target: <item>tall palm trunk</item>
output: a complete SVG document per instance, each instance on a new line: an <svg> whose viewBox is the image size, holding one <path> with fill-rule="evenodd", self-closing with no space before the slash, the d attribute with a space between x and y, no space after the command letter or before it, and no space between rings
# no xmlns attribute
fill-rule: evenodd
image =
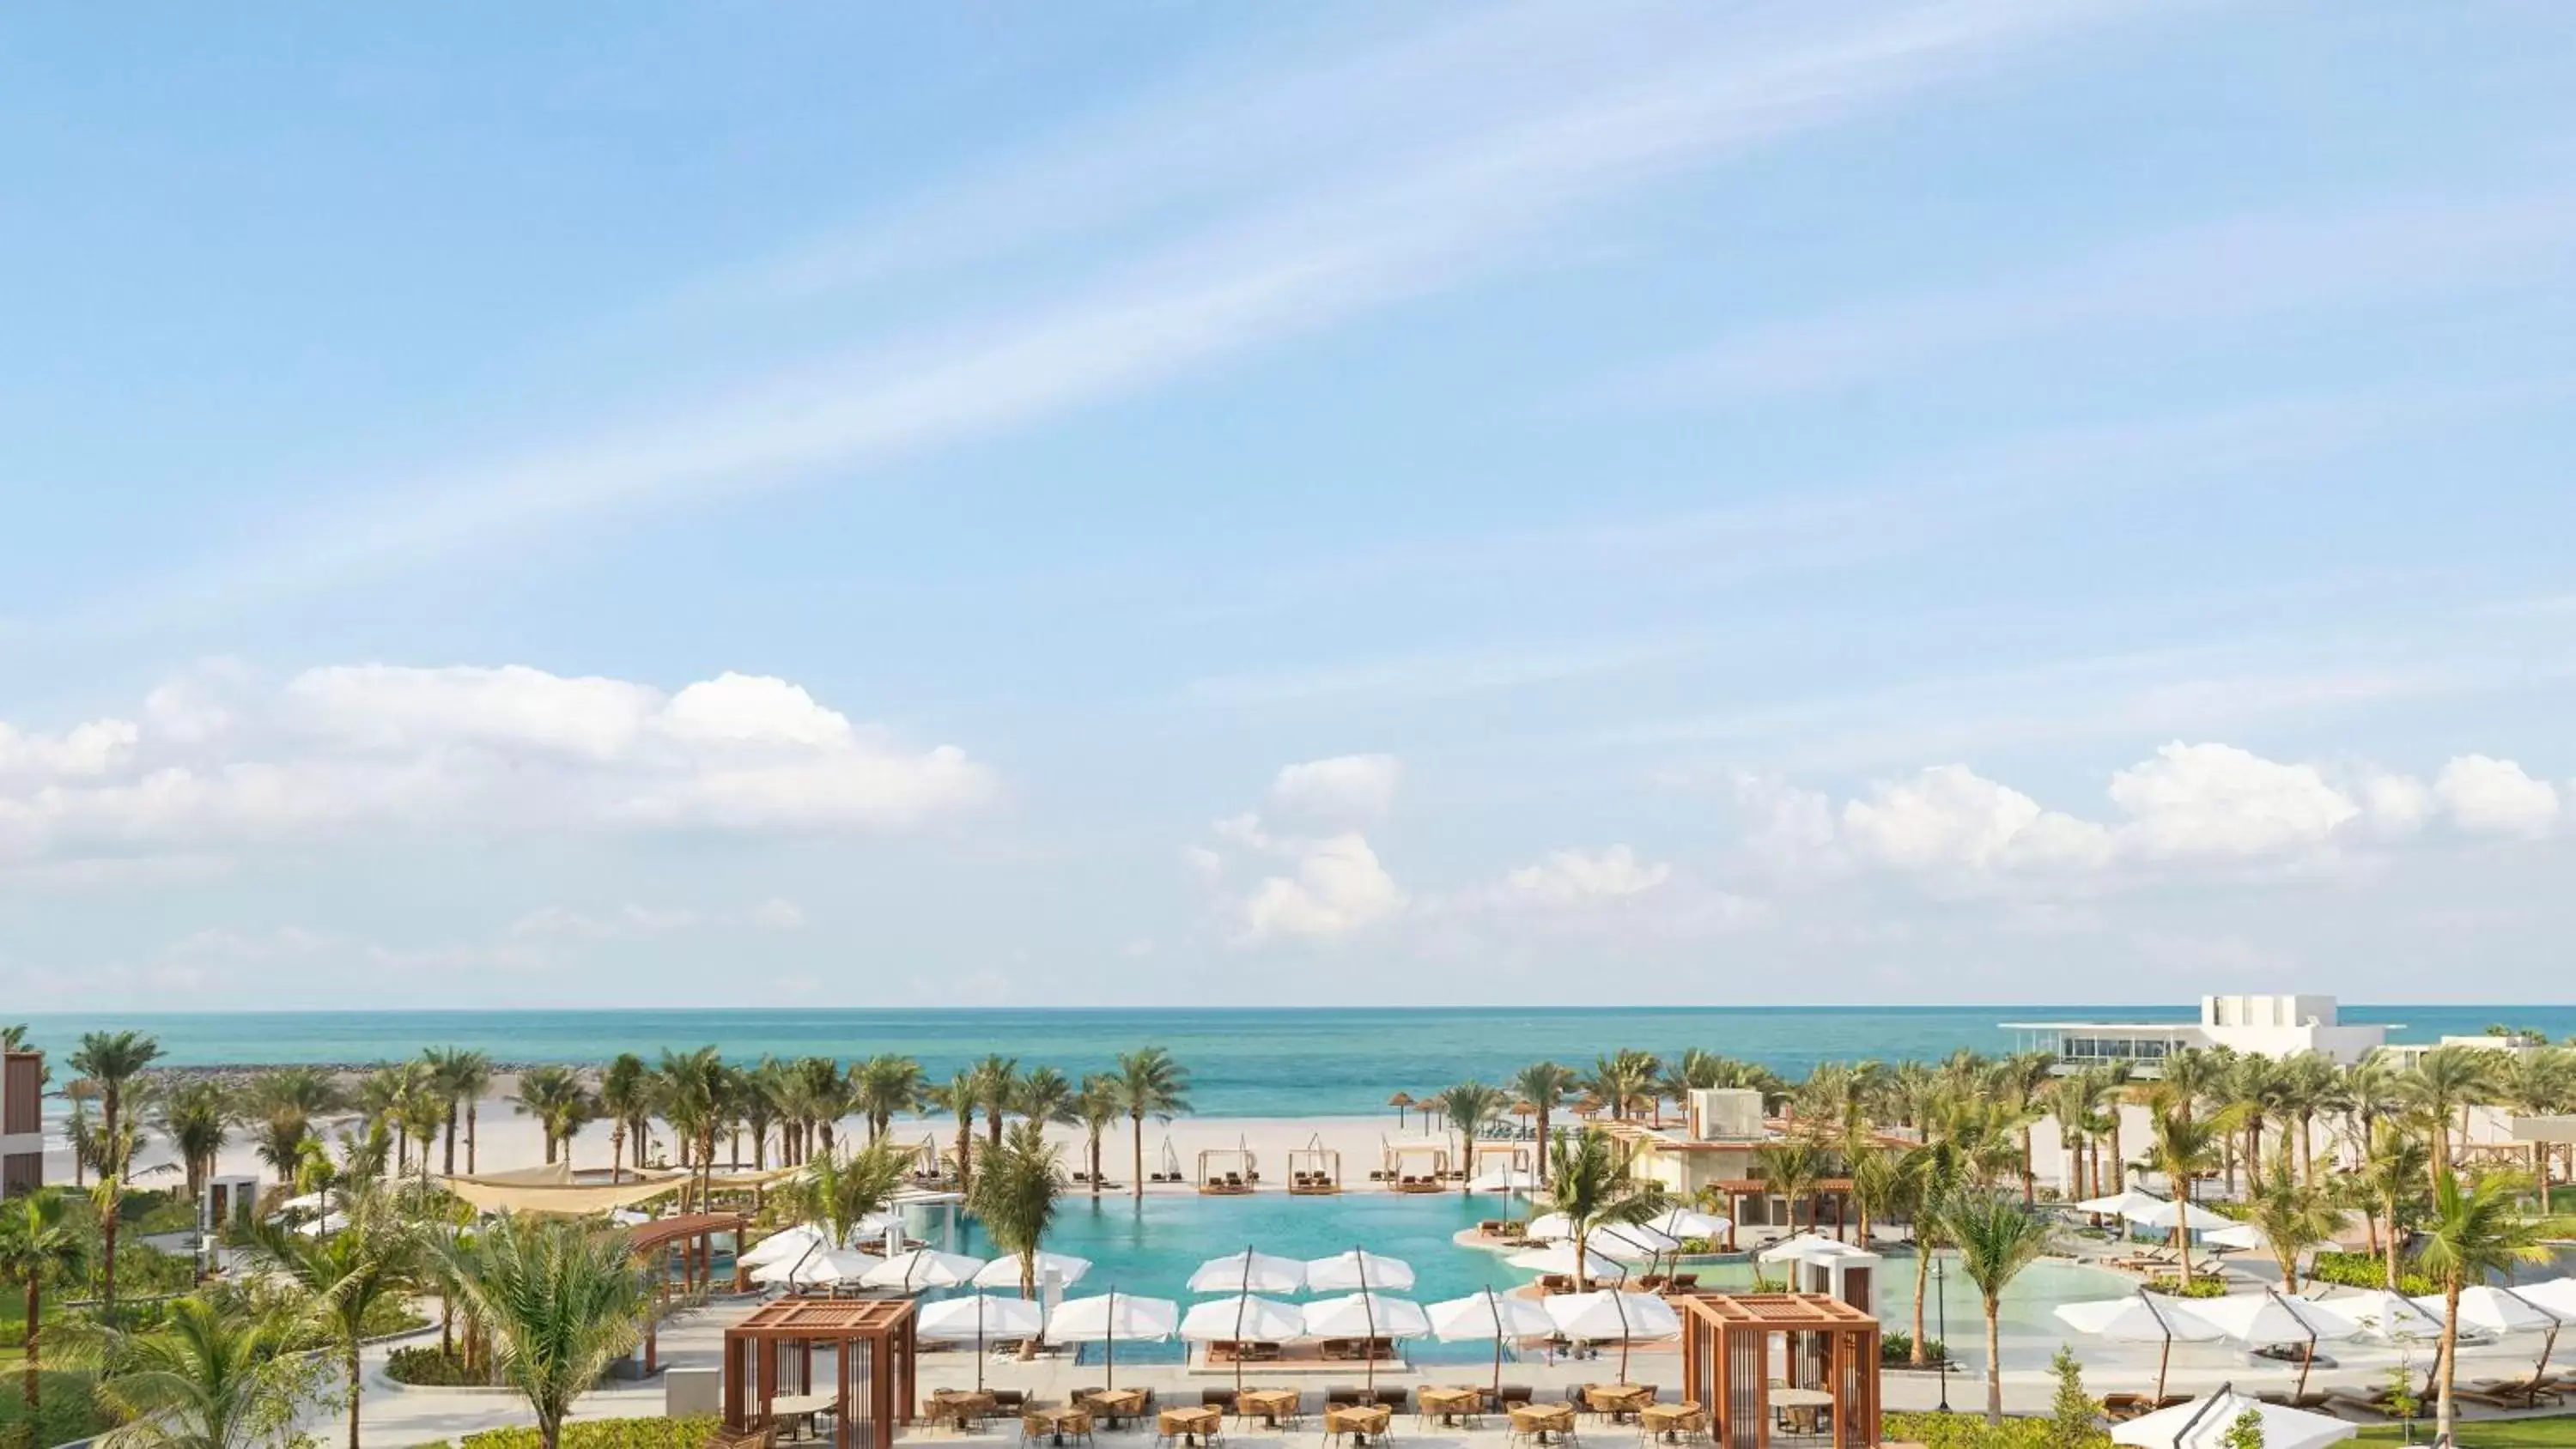
<svg viewBox="0 0 2576 1449"><path fill-rule="evenodd" d="M1986 1415L1989 1425L2000 1426L2003 1422L1999 1351L1999 1303L1995 1295L1985 1295L1984 1300L1985 1333L1987 1358L1986 1373Z"/></svg>
<svg viewBox="0 0 2576 1449"><path fill-rule="evenodd" d="M1928 1344L1925 1337L1926 1319L1925 1300L1929 1287L1932 1256L1936 1249L1924 1242L1919 1219L1914 1223L1915 1255L1917 1267L1912 1321L1910 1364L1920 1368L1930 1363Z"/></svg>
<svg viewBox="0 0 2576 1449"><path fill-rule="evenodd" d="M1141 1203L1142 1191L1145 1180L1145 1166L1142 1155L1142 1112L1131 1112L1132 1150L1134 1165L1132 1192L1135 1200Z"/></svg>
<svg viewBox="0 0 2576 1449"><path fill-rule="evenodd" d="M1096 1199L1101 1195L1101 1133L1095 1128L1090 1133L1088 1147L1089 1178L1091 1195Z"/></svg>
<svg viewBox="0 0 2576 1449"><path fill-rule="evenodd" d="M40 1339L41 1309L40 1284L41 1274L30 1269L24 1291L24 1363L22 1393L25 1409L24 1422L31 1426L35 1424L40 1403L41 1385L40 1365L41 1353Z"/></svg>
<svg viewBox="0 0 2576 1449"><path fill-rule="evenodd" d="M1535 1116L1537 1169L1537 1184L1543 1188L1547 1186L1549 1165L1550 1111L1544 1102L1538 1104Z"/></svg>
<svg viewBox="0 0 2576 1449"><path fill-rule="evenodd" d="M2438 1399L2435 1443L2445 1445L2456 1444L2454 1382L2456 1372L2457 1316L2461 1287L2458 1275L2452 1274L2447 1277L2444 1292L2445 1307L2437 1363Z"/></svg>
<svg viewBox="0 0 2576 1449"><path fill-rule="evenodd" d="M477 1152L477 1133L479 1105L469 1098L466 1109L467 1174L471 1175L476 1172Z"/></svg>
<svg viewBox="0 0 2576 1449"><path fill-rule="evenodd" d="M360 1449L361 1385L361 1365L358 1347L353 1341L346 1354L345 1363L349 1391L347 1433L347 1449Z"/></svg>

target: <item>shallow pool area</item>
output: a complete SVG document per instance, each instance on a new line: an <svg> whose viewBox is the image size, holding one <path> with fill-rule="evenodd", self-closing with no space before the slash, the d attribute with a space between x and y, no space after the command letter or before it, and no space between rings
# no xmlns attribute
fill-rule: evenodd
<svg viewBox="0 0 2576 1449"><path fill-rule="evenodd" d="M1426 1304L1492 1287L1503 1291L1527 1284L1534 1275L1512 1268L1499 1253L1456 1245L1453 1235L1485 1218L1528 1215L1528 1205L1485 1194L1405 1195L1359 1191L1335 1197L1150 1195L1140 1202L1124 1195L1069 1194L1044 1246L1088 1259L1095 1265L1072 1296L1117 1290L1191 1303L1186 1280L1202 1262L1247 1249L1310 1260L1358 1247L1402 1259L1415 1269L1417 1285L1403 1296ZM2043 1262L2026 1269L2002 1299L2000 1330L2007 1362L2043 1361L2063 1335L2051 1312L2058 1303L2129 1293L2135 1280L2108 1270L2074 1263ZM1975 1289L1950 1261L1935 1278L1927 1329L1940 1337L1943 1311L1954 1350L1982 1355L1982 1309ZM1878 1295L1881 1320L1890 1331L1910 1329L1916 1269L1912 1256L1891 1255L1884 1266ZM1751 1289L1757 1265L1737 1260L1686 1262L1704 1286ZM1407 1344L1407 1356L1422 1363L1489 1357L1490 1348L1423 1341ZM1120 1361L1178 1362L1180 1345L1121 1345ZM970 1218L958 1227L955 1251L992 1257L994 1248ZM941 1237L935 1216L916 1229L936 1241Z"/></svg>

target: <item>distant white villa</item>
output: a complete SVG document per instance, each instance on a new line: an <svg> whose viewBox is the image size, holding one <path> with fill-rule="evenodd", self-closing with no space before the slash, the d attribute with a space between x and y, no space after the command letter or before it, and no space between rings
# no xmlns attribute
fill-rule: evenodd
<svg viewBox="0 0 2576 1449"><path fill-rule="evenodd" d="M2346 1065L2387 1044L2388 1024L2339 1024L2336 997L2326 995L2250 994L2203 996L2198 1022L2105 1023L2101 1022L2006 1022L2002 1028L2019 1033L2022 1049L2052 1051L2065 1069L2122 1062L2151 1075L2165 1056L2187 1047L2227 1047L2239 1052L2283 1058L2315 1052Z"/></svg>

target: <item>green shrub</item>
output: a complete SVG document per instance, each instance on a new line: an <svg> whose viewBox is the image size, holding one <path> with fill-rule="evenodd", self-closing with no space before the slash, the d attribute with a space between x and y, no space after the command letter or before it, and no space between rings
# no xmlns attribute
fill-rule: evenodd
<svg viewBox="0 0 2576 1449"><path fill-rule="evenodd" d="M408 1385L438 1387L480 1387L489 1384L488 1376L478 1371L469 1371L459 1357L441 1352L434 1344L400 1347L390 1353L386 1362L386 1372L394 1381Z"/></svg>
<svg viewBox="0 0 2576 1449"><path fill-rule="evenodd" d="M2060 1438L2060 1425L2052 1418L2008 1417L1999 1425L1990 1427L1980 1413L1885 1413L1882 1423L1882 1440L1923 1443L1929 1449L2109 1449L2110 1441L2107 1432L2097 1428L2078 1444L2070 1445Z"/></svg>
<svg viewBox="0 0 2576 1449"><path fill-rule="evenodd" d="M720 1427L718 1418L707 1416L681 1419L641 1418L580 1421L564 1426L561 1449L701 1449ZM539 1449L541 1441L537 1429L531 1426L491 1430L464 1437L460 1449ZM422 1449L446 1449L441 1445Z"/></svg>
<svg viewBox="0 0 2576 1449"><path fill-rule="evenodd" d="M2186 1286L2178 1276L2165 1275L2151 1278L2144 1286L2147 1291L2163 1295L2194 1299L2225 1297L2228 1290L2224 1280L2211 1275L2204 1275L2193 1278Z"/></svg>
<svg viewBox="0 0 2576 1449"><path fill-rule="evenodd" d="M2379 1289L2386 1286L2385 1262L2381 1257L2364 1252L2320 1251L2314 1255L2309 1275L2314 1281L2364 1289ZM2405 1270L2402 1259L2397 1290L2409 1296L2420 1296L2440 1291L2433 1279L2421 1273Z"/></svg>
<svg viewBox="0 0 2576 1449"><path fill-rule="evenodd" d="M1882 1334L1882 1364L1886 1366L1910 1366L1912 1362L1913 1339L1910 1333L1895 1329ZM1946 1359L1946 1346L1940 1339L1925 1340L1925 1367L1936 1367Z"/></svg>
<svg viewBox="0 0 2576 1449"><path fill-rule="evenodd" d="M12 1365L0 1379L5 1379L6 1391L0 1393L0 1443L48 1446L95 1436L111 1426L93 1399L94 1375L46 1369L40 1373L40 1400L32 1436L26 1433L25 1407L17 1385L24 1366Z"/></svg>

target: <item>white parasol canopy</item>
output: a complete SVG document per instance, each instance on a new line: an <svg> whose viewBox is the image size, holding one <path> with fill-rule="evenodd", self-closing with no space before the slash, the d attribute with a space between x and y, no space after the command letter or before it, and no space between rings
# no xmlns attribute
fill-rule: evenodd
<svg viewBox="0 0 2576 1449"><path fill-rule="evenodd" d="M1306 1266L1302 1260L1260 1253L1250 1249L1203 1262L1187 1282L1188 1290L1194 1293L1291 1293L1303 1291L1306 1281Z"/></svg>
<svg viewBox="0 0 2576 1449"><path fill-rule="evenodd" d="M1677 1314L1662 1298L1650 1294L1602 1290L1593 1292L1551 1295L1542 1302L1544 1310L1558 1331L1568 1337L1600 1341L1662 1339L1678 1335L1682 1329Z"/></svg>
<svg viewBox="0 0 2576 1449"><path fill-rule="evenodd" d="M764 1238L740 1254L738 1263L746 1269L756 1269L776 1263L791 1261L808 1250L823 1245L823 1233L809 1225L799 1224L782 1229Z"/></svg>
<svg viewBox="0 0 2576 1449"><path fill-rule="evenodd" d="M1877 1257L1864 1249L1841 1243L1811 1232L1800 1232L1762 1249L1756 1256L1760 1262L1773 1263L1793 1261L1809 1263L1828 1263L1838 1259Z"/></svg>
<svg viewBox="0 0 2576 1449"><path fill-rule="evenodd" d="M1372 1291L1306 1303L1301 1311L1304 1335L1325 1338L1395 1338L1421 1336L1431 1332L1429 1320L1421 1306L1408 1300L1388 1298Z"/></svg>
<svg viewBox="0 0 2576 1449"><path fill-rule="evenodd" d="M1068 1287L1078 1282L1092 1267L1091 1261L1077 1256L1041 1251L1034 1256L1033 1279L1042 1285L1050 1273L1056 1274L1061 1285ZM970 1281L977 1287L1017 1289L1021 1283L1021 1264L1016 1254L995 1259L974 1271Z"/></svg>
<svg viewBox="0 0 2576 1449"><path fill-rule="evenodd" d="M2576 1278L2559 1277L2515 1287L2514 1291L2524 1299L2548 1312L2564 1314L2576 1319Z"/></svg>
<svg viewBox="0 0 2576 1449"><path fill-rule="evenodd" d="M346 1214L337 1210L332 1210L317 1218L299 1223L292 1230L298 1234L315 1238L342 1231L348 1226L349 1220Z"/></svg>
<svg viewBox="0 0 2576 1449"><path fill-rule="evenodd" d="M2128 1217L2134 1213L2164 1204L2166 1200L2134 1188L2130 1188L2114 1194L2078 1201L2068 1205L2072 1210L2083 1213Z"/></svg>
<svg viewBox="0 0 2576 1449"><path fill-rule="evenodd" d="M1538 1301L1487 1291L1430 1305L1425 1310L1432 1334L1444 1342L1543 1337L1556 1333L1555 1321Z"/></svg>
<svg viewBox="0 0 2576 1449"><path fill-rule="evenodd" d="M1354 1249L1337 1255L1310 1260L1306 1264L1306 1285L1311 1292L1329 1292L1358 1290L1403 1291L1411 1289L1415 1282L1414 1269L1402 1260Z"/></svg>
<svg viewBox="0 0 2576 1449"><path fill-rule="evenodd" d="M1486 1171L1470 1179L1465 1186L1472 1192L1490 1192L1527 1193L1536 1189L1536 1175L1526 1168L1507 1167Z"/></svg>
<svg viewBox="0 0 2576 1449"><path fill-rule="evenodd" d="M2353 1335L2368 1341L2387 1343L2428 1341L2439 1336L2442 1322L2402 1295L2383 1288L2311 1301L2313 1307L2327 1315L2347 1321L2355 1330Z"/></svg>
<svg viewBox="0 0 2576 1449"><path fill-rule="evenodd" d="M1039 1336L1044 1330L1044 1312L1035 1301L995 1295L977 1294L922 1304L915 1315L915 1331L919 1336L946 1341L1026 1339Z"/></svg>
<svg viewBox="0 0 2576 1449"><path fill-rule="evenodd" d="M882 1266L882 1260L849 1249L815 1246L801 1255L755 1268L750 1273L754 1281L765 1284L796 1286L817 1286L859 1280L872 1270Z"/></svg>
<svg viewBox="0 0 2576 1449"><path fill-rule="evenodd" d="M988 1267L984 1260L925 1248L911 1250L888 1258L868 1260L874 1264L857 1277L862 1287L911 1291L960 1285L975 1280L980 1270ZM1016 1264L1013 1260L1011 1282L1016 1285Z"/></svg>
<svg viewBox="0 0 2576 1449"><path fill-rule="evenodd" d="M1588 1249L1624 1262L1647 1262L1679 1249L1678 1240L1643 1225L1603 1225L1593 1229L1586 1240Z"/></svg>
<svg viewBox="0 0 2576 1449"><path fill-rule="evenodd" d="M2112 1426L2113 1442L2148 1449L2222 1449L2230 1426L2250 1408L2260 1416L2265 1449L2313 1449L2355 1437L2358 1425L2338 1418L2266 1403L2231 1391L2161 1410Z"/></svg>
<svg viewBox="0 0 2576 1449"><path fill-rule="evenodd" d="M1512 1255L1505 1260L1512 1267L1541 1274L1570 1275L1580 1272L1586 1278L1623 1277L1628 1271L1626 1266L1596 1251L1585 1251L1579 1271L1572 1242L1558 1242L1547 1247L1526 1250Z"/></svg>
<svg viewBox="0 0 2576 1449"><path fill-rule="evenodd" d="M2216 1325L2177 1314L2172 1301L2162 1301L2143 1289L2119 1299L2083 1301L2056 1306L2055 1316L2075 1331L2125 1342L2157 1343L2161 1345L2155 1395L2162 1398L2173 1342L2215 1341L2225 1335Z"/></svg>
<svg viewBox="0 0 2576 1449"><path fill-rule="evenodd" d="M1179 1308L1170 1300L1138 1297L1113 1290L1106 1294L1064 1300L1048 1317L1045 1330L1050 1338L1065 1342L1152 1341L1168 1339L1178 1330Z"/></svg>
<svg viewBox="0 0 2576 1449"><path fill-rule="evenodd" d="M1728 1232L1734 1224L1726 1217L1685 1207L1673 1207L1647 1224L1657 1231L1678 1239L1719 1237Z"/></svg>
<svg viewBox="0 0 2576 1449"><path fill-rule="evenodd" d="M2461 1329L2492 1334L2547 1331L2576 1319L2576 1313L2563 1316L2546 1305L2528 1299L2516 1291L2481 1284L2462 1289L2457 1320ZM2431 1320L2438 1325L2446 1311L2444 1298L2439 1293L2419 1296L2410 1300Z"/></svg>
<svg viewBox="0 0 2576 1449"><path fill-rule="evenodd" d="M1285 1342L1305 1334L1304 1319L1298 1306L1255 1295L1240 1295L1194 1304L1180 1322L1179 1337L1192 1342Z"/></svg>
<svg viewBox="0 0 2576 1449"><path fill-rule="evenodd" d="M2268 1291L2257 1294L2232 1294L2221 1298L2177 1301L2163 1308L2172 1318L2214 1328L2218 1335L2251 1345L2279 1345L2355 1338L2362 1330L2350 1320L2325 1310L2319 1302Z"/></svg>
<svg viewBox="0 0 2576 1449"><path fill-rule="evenodd" d="M2236 1222L2225 1227L2212 1230L2203 1234L2203 1242L2218 1249L2256 1250L2265 1248L2270 1240L2252 1223Z"/></svg>
<svg viewBox="0 0 2576 1449"><path fill-rule="evenodd" d="M2200 1232L2224 1228L2236 1221L2199 1204L2158 1200L2150 1201L2122 1214L2125 1219L2136 1226L2170 1230L2180 1220L2187 1232Z"/></svg>

